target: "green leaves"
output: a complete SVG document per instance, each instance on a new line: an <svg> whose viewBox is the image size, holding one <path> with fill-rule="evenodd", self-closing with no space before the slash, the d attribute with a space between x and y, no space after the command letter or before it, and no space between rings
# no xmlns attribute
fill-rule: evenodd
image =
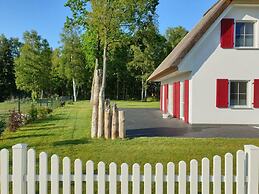
<svg viewBox="0 0 259 194"><path fill-rule="evenodd" d="M166 37L169 42L172 46L172 48L175 48L178 44L185 36L188 32L184 27L180 26L176 27L172 28L172 27L167 29L166 33Z"/></svg>
<svg viewBox="0 0 259 194"><path fill-rule="evenodd" d="M51 54L52 52L47 41L47 40L41 38L36 31L27 32L24 33L24 44L21 48L20 52L20 56L15 60L15 68L16 84L19 89L29 92L38 92L38 94L41 90L48 89L49 85L51 66Z"/></svg>

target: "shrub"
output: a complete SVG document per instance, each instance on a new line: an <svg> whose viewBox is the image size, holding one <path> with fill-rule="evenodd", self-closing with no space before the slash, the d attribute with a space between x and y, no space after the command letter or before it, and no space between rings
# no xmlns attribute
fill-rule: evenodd
<svg viewBox="0 0 259 194"><path fill-rule="evenodd" d="M0 129L4 128L6 123L5 123L4 119L1 119L0 117Z"/></svg>
<svg viewBox="0 0 259 194"><path fill-rule="evenodd" d="M54 111L52 109L45 107L41 107L37 109L37 118L39 119L43 119L47 118L48 114L52 113Z"/></svg>
<svg viewBox="0 0 259 194"><path fill-rule="evenodd" d="M25 121L25 119L24 115L20 114L22 113L17 112L14 110L12 111L10 111L10 113L8 125L8 129L13 132L17 131L18 128L24 125Z"/></svg>
<svg viewBox="0 0 259 194"><path fill-rule="evenodd" d="M32 104L30 110L28 112L29 116L29 120L32 121L36 121L38 116L38 111L34 104Z"/></svg>
<svg viewBox="0 0 259 194"><path fill-rule="evenodd" d="M5 119L0 118L0 137L4 131L6 123L4 120Z"/></svg>
<svg viewBox="0 0 259 194"><path fill-rule="evenodd" d="M160 101L155 97L148 97L146 100L146 102L155 102Z"/></svg>

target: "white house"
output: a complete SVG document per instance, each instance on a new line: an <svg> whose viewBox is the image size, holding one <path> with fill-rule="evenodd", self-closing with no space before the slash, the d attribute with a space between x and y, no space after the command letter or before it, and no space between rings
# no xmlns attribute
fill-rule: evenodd
<svg viewBox="0 0 259 194"><path fill-rule="evenodd" d="M204 16L198 24L178 45L154 72L148 80L161 82L161 110L164 117L171 115L188 123L193 124L248 124L255 125L259 124L259 0L219 0Z"/></svg>

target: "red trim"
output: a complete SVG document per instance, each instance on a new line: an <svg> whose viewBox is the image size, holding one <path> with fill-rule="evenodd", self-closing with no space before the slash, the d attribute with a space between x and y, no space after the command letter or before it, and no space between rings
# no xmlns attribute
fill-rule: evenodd
<svg viewBox="0 0 259 194"><path fill-rule="evenodd" d="M216 101L216 106L219 108L228 108L228 103L229 93L228 88L229 90L228 84L229 86L229 81L226 79L217 79L217 84Z"/></svg>
<svg viewBox="0 0 259 194"><path fill-rule="evenodd" d="M189 123L189 80L185 80L184 85L184 119L186 123Z"/></svg>
<svg viewBox="0 0 259 194"><path fill-rule="evenodd" d="M259 108L259 79L255 79L257 80L254 80L254 108Z"/></svg>
<svg viewBox="0 0 259 194"><path fill-rule="evenodd" d="M175 84L174 82L174 89L173 94L174 92L174 110L173 108L174 115L173 113L174 117L175 117L179 119L180 119L180 82L176 82Z"/></svg>
<svg viewBox="0 0 259 194"><path fill-rule="evenodd" d="M221 47L225 49L229 48L233 48L234 46L234 19L222 19L221 24Z"/></svg>

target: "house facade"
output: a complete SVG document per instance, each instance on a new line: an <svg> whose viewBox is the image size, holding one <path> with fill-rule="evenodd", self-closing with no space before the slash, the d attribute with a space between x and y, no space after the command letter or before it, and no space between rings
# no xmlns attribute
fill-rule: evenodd
<svg viewBox="0 0 259 194"><path fill-rule="evenodd" d="M181 119L190 124L238 124L259 125L259 1L253 0L220 0L206 13L200 22L179 44L155 71L150 77L149 80L161 82L160 107L164 118L170 116Z"/></svg>

